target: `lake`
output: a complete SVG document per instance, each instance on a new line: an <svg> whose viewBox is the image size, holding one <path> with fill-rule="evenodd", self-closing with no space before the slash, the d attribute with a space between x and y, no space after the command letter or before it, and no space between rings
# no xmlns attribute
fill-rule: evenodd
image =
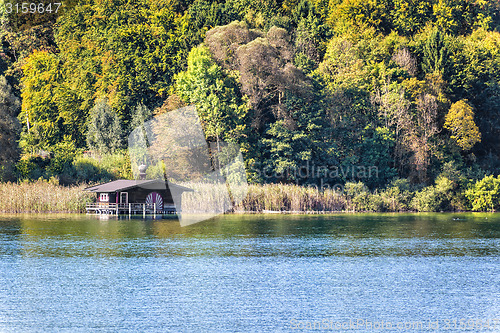
<svg viewBox="0 0 500 333"><path fill-rule="evenodd" d="M327 331L380 332L394 331L435 332L439 331L500 332L500 214L437 214L243 215L227 215L182 228L176 220L104 219L79 215L0 216L0 332L165 332L278 332Z"/></svg>

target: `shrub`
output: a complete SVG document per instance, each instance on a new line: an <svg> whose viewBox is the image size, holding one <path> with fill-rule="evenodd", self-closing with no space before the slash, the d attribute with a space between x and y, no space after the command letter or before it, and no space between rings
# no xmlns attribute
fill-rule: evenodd
<svg viewBox="0 0 500 333"><path fill-rule="evenodd" d="M368 198L368 204L366 208L367 211L376 212L381 212L386 211L386 207L384 199L380 194L374 193L375 194L370 194Z"/></svg>
<svg viewBox="0 0 500 333"><path fill-rule="evenodd" d="M435 186L429 186L416 193L412 201L412 207L416 210L420 212L435 212L441 210L442 200L441 193L437 191Z"/></svg>
<svg viewBox="0 0 500 333"><path fill-rule="evenodd" d="M482 179L476 182L472 187L467 190L465 194L471 206L473 211L494 211L500 209L500 176L496 177L496 178L492 175L486 176Z"/></svg>
<svg viewBox="0 0 500 333"><path fill-rule="evenodd" d="M111 174L99 166L99 161L95 159L83 156L79 156L73 160L73 168L75 176L75 181L80 182L93 182L110 181L116 178Z"/></svg>
<svg viewBox="0 0 500 333"><path fill-rule="evenodd" d="M29 155L24 157L17 163L15 168L16 170L17 178L21 180L33 180L38 179L45 176L45 169L51 161L49 159L38 156L33 156Z"/></svg>
<svg viewBox="0 0 500 333"><path fill-rule="evenodd" d="M452 199L456 194L454 192L456 185L453 181L446 177L438 176L435 182L435 185L426 187L420 191L416 193L412 201L412 207L418 211L433 212L451 209L450 203Z"/></svg>
<svg viewBox="0 0 500 333"><path fill-rule="evenodd" d="M131 169L131 164L129 156L126 151L123 151L112 154L106 154L101 157L99 161L99 165L102 170L109 174L113 175L114 178L119 179L132 179L133 177Z"/></svg>
<svg viewBox="0 0 500 333"><path fill-rule="evenodd" d="M356 183L350 182L345 183L345 193L348 200L349 206L348 204L348 209L354 211L366 211L370 210L370 193L367 187L361 182Z"/></svg>
<svg viewBox="0 0 500 333"><path fill-rule="evenodd" d="M393 180L389 186L381 193L381 197L384 202L385 209L391 211L405 211L409 210L413 194L410 190L410 182L406 179L398 179Z"/></svg>

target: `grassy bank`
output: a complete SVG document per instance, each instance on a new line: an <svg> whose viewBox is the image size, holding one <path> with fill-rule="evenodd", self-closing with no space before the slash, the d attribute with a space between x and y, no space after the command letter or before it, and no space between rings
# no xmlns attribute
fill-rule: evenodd
<svg viewBox="0 0 500 333"><path fill-rule="evenodd" d="M341 193L330 189L318 190L317 188L283 184L253 184L243 188L231 188L232 198L227 197L227 185L212 186L196 183L181 184L195 191L183 194L183 207L192 212L228 211L231 207L231 200L234 204L231 210L235 212L268 212L272 211L291 212L400 212L414 211L423 212L448 211L500 211L500 177L488 176L467 186L458 186L452 181L446 178L440 178L435 185L421 188L412 188L407 180L398 179L380 191L370 191L361 183L347 183ZM85 204L95 200L95 194L83 192L85 185L75 186L60 186L56 180L44 181L40 180L35 182L7 183L0 183L0 213L32 213L65 212L81 213L85 211Z"/></svg>
<svg viewBox="0 0 500 333"><path fill-rule="evenodd" d="M61 186L56 182L40 181L34 182L12 183L0 183L0 212L5 213L58 213L67 212L76 213L85 212L85 203L93 201L94 195L83 191L84 185L67 187Z"/></svg>

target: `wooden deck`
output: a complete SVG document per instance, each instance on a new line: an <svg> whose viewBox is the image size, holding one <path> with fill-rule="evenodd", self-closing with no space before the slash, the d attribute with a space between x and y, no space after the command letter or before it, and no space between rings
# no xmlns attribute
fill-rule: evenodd
<svg viewBox="0 0 500 333"><path fill-rule="evenodd" d="M177 214L176 210L175 205L171 204L172 205L165 204L164 207L159 207L155 204L135 203L122 204L118 203L91 203L86 205L86 210L87 214L100 215L143 215L168 214Z"/></svg>

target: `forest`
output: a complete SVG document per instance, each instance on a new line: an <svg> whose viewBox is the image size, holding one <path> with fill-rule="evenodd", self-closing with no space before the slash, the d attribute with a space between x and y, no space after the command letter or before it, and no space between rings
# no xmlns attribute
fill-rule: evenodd
<svg viewBox="0 0 500 333"><path fill-rule="evenodd" d="M359 210L385 211L500 210L500 2L485 0L185 0L64 0L58 12L16 12L15 1L0 0L0 182L9 183L45 180L70 185L132 177L126 142L131 131L151 118L183 106L196 105L207 140L238 143L245 160L248 182L253 186L269 184L333 189L336 185L344 189L346 199Z"/></svg>

